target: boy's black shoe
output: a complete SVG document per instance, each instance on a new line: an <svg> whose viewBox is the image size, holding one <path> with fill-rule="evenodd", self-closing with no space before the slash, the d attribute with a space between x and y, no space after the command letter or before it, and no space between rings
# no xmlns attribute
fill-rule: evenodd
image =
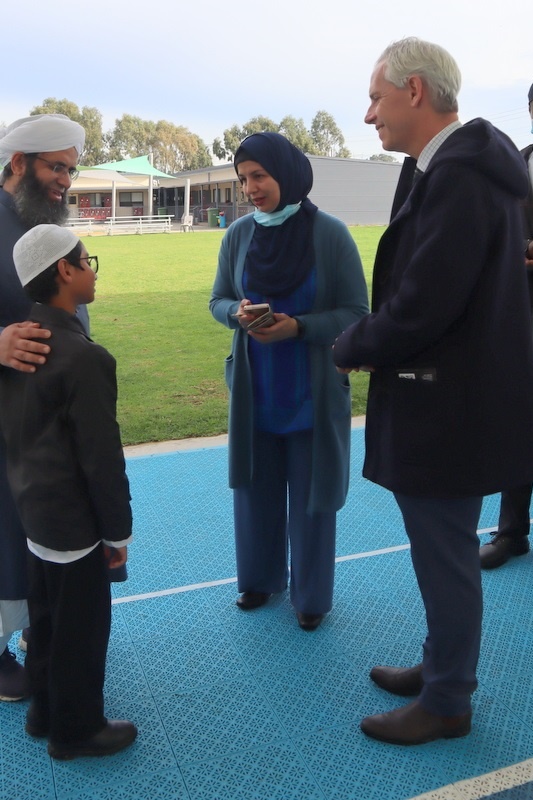
<svg viewBox="0 0 533 800"><path fill-rule="evenodd" d="M55 759L64 760L69 760L79 757L96 757L115 754L130 745L135 739L138 733L137 728L132 722L121 720L108 720L104 728L89 739L80 742L68 743L55 743L49 740L48 747L48 754Z"/></svg>
<svg viewBox="0 0 533 800"><path fill-rule="evenodd" d="M26 715L25 730L28 735L37 738L45 738L48 734L48 724L39 712L33 699L30 704Z"/></svg>
<svg viewBox="0 0 533 800"><path fill-rule="evenodd" d="M24 668L16 659L15 655L9 651L7 646L1 655L0 653L0 701L18 701L29 697L29 693L26 673Z"/></svg>

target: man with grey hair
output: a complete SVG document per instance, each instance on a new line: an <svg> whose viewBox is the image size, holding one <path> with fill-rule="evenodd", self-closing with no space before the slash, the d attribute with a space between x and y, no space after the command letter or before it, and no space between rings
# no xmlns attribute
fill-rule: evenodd
<svg viewBox="0 0 533 800"><path fill-rule="evenodd" d="M533 481L533 347L521 234L520 202L529 189L524 161L508 137L481 118L461 125L456 114L460 75L456 62L442 47L412 37L392 44L377 61L370 83L370 105L364 121L376 128L384 149L408 154L394 202L392 221L381 239L375 262L371 313L342 333L334 347L334 360L341 373L365 368L371 371L367 413L364 476L393 492L402 514L411 549L411 557L426 613L427 631L421 664L408 668L375 666L369 675L379 687L399 696L416 696L415 700L402 708L365 718L360 725L366 735L389 743L408 745L469 734L481 637L482 595L477 525L484 495Z"/></svg>
<svg viewBox="0 0 533 800"><path fill-rule="evenodd" d="M0 165L3 169L0 181L0 365L31 373L44 362L50 349L46 342L50 332L27 320L31 305L17 276L13 260L13 247L25 232L39 223L62 223L68 217L67 192L77 174L76 165L84 146L85 134L83 127L62 114L32 116L18 120L0 132ZM7 481L4 445L0 443L0 700L14 701L27 697L26 677L23 667L9 650L7 645L13 633L27 626L27 554L26 537L14 505ZM83 306L79 311L80 319L88 331L88 313Z"/></svg>

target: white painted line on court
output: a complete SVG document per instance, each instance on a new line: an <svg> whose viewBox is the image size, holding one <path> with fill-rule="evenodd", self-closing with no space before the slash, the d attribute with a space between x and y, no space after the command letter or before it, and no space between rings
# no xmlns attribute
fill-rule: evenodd
<svg viewBox="0 0 533 800"><path fill-rule="evenodd" d="M366 552L337 557L334 561L337 563L375 556L406 550L410 548L410 544L403 544L405 545L400 545L373 551Z"/></svg>
<svg viewBox="0 0 533 800"><path fill-rule="evenodd" d="M237 583L237 577L223 579L187 585L146 593L125 597L115 598L111 601L113 605L121 604L171 595L228 584Z"/></svg>
<svg viewBox="0 0 533 800"><path fill-rule="evenodd" d="M133 602L204 589L238 582L236 577L228 578L192 584L151 592L124 597L115 598L111 601L113 605L123 604ZM408 543L400 545L382 549L340 556L335 559L335 563L341 563L349 561L378 556L407 550L411 547ZM494 531L496 528L478 529L478 535Z"/></svg>
<svg viewBox="0 0 533 800"><path fill-rule="evenodd" d="M162 597L186 592L190 591L194 591L237 582L237 577L222 579L192 584L146 593L113 599L111 604L115 605ZM406 544L384 549L349 555L345 556L341 556L335 559L336 563L359 559L409 549L410 545Z"/></svg>
<svg viewBox="0 0 533 800"><path fill-rule="evenodd" d="M514 765L499 769L489 773L442 787L412 798L410 800L481 800L506 790L528 784L533 778L533 759L529 759Z"/></svg>

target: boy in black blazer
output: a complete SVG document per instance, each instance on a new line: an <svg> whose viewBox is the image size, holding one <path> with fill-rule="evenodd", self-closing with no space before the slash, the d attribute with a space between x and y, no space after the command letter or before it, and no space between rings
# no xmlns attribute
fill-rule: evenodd
<svg viewBox="0 0 533 800"><path fill-rule="evenodd" d="M0 376L0 423L6 444L10 487L28 540L30 584L28 603L31 631L26 664L32 699L25 726L30 735L49 738L48 753L56 759L113 754L132 743L138 732L132 722L107 720L103 712L103 686L111 617L111 603L107 565L119 567L126 563L132 523L129 488L116 414L115 358L89 338L76 315L76 306L93 302L98 262L70 230L54 225L38 225L26 233L15 245L13 256L19 280L34 303L30 318L51 331L52 348L46 365L33 374L4 369Z"/></svg>

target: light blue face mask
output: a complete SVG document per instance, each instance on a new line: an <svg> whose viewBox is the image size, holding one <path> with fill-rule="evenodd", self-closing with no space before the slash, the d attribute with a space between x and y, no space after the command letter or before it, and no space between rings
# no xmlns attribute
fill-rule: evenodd
<svg viewBox="0 0 533 800"><path fill-rule="evenodd" d="M254 212L254 219L260 224L268 227L281 225L287 219L296 213L299 209L301 205L301 201L300 203L287 205L279 211L269 212L263 212L257 208Z"/></svg>
<svg viewBox="0 0 533 800"><path fill-rule="evenodd" d="M533 121L532 119L531 130L532 135L533 133Z"/></svg>

